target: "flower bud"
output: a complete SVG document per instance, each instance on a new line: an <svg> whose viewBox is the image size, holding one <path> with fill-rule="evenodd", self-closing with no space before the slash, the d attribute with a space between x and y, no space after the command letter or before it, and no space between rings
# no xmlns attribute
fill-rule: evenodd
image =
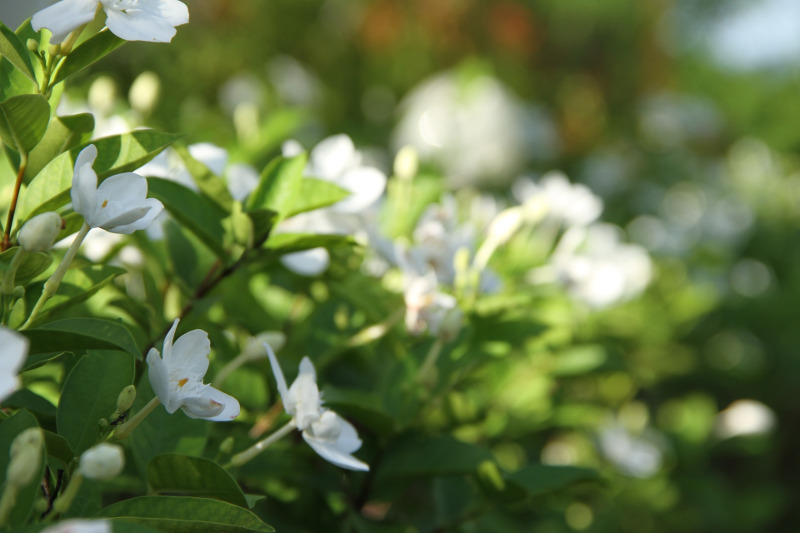
<svg viewBox="0 0 800 533"><path fill-rule="evenodd" d="M394 175L401 179L411 181L417 173L419 164L417 152L412 146L404 146L397 154L394 160L393 167Z"/></svg>
<svg viewBox="0 0 800 533"><path fill-rule="evenodd" d="M61 44L51 44L48 49L48 52L50 56L55 57L61 54L62 50Z"/></svg>
<svg viewBox="0 0 800 533"><path fill-rule="evenodd" d="M79 472L85 477L89 479L100 480L106 480L111 479L119 474L122 470L124 466L124 454L123 450L119 445L108 443L101 443L84 452L80 457L79 466Z"/></svg>
<svg viewBox="0 0 800 533"><path fill-rule="evenodd" d="M129 410L133 405L136 395L136 387L133 385L129 385L122 390L118 396L116 406L117 417Z"/></svg>
<svg viewBox="0 0 800 533"><path fill-rule="evenodd" d="M247 345L243 351L243 357L250 361L259 360L268 356L267 352L263 345L265 343L269 344L273 351L278 351L284 346L286 338L282 332L276 331L269 331L260 333L248 341Z"/></svg>
<svg viewBox="0 0 800 533"><path fill-rule="evenodd" d="M10 459L6 479L9 484L18 487L24 486L31 482L39 471L41 464L41 450L43 442L42 431L38 428L30 428L25 430L16 437L12 443L10 451Z"/></svg>
<svg viewBox="0 0 800 533"><path fill-rule="evenodd" d="M501 211L491 222L487 231L487 239L493 240L498 245L503 244L509 240L520 227L524 219L524 211L520 206L515 206Z"/></svg>
<svg viewBox="0 0 800 533"><path fill-rule="evenodd" d="M62 220L60 216L54 212L46 212L32 218L25 223L18 235L18 240L21 247L28 252L44 252L49 250L61 230Z"/></svg>
<svg viewBox="0 0 800 533"><path fill-rule="evenodd" d="M219 447L220 454L226 455L231 453L233 449L234 441L234 437L230 436L223 440Z"/></svg>
<svg viewBox="0 0 800 533"><path fill-rule="evenodd" d="M160 80L157 74L152 71L145 71L136 78L130 88L129 95L129 100L132 108L140 113L149 114L154 108L158 100L160 89Z"/></svg>
<svg viewBox="0 0 800 533"><path fill-rule="evenodd" d="M33 39L29 38L26 42L26 47L27 45L28 50L34 53L38 52L39 46L39 42Z"/></svg>

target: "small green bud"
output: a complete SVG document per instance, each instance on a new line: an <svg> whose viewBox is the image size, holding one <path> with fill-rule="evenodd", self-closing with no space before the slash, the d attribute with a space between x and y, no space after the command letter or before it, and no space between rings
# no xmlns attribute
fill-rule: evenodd
<svg viewBox="0 0 800 533"><path fill-rule="evenodd" d="M10 460L6 476L7 482L11 485L18 487L24 486L31 482L39 471L41 464L41 451L43 443L42 431L38 428L28 428L17 436L12 443L10 451Z"/></svg>
<svg viewBox="0 0 800 533"><path fill-rule="evenodd" d="M26 41L26 45L28 49L28 50L34 53L38 52L39 46L39 42L31 38L30 38Z"/></svg>
<svg viewBox="0 0 800 533"><path fill-rule="evenodd" d="M104 430L108 428L110 424L109 425L109 421L105 418L102 418L98 420L98 425L101 430Z"/></svg>
<svg viewBox="0 0 800 533"><path fill-rule="evenodd" d="M136 387L133 385L129 385L122 390L118 396L116 406L117 417L130 409L133 405L136 395Z"/></svg>
<svg viewBox="0 0 800 533"><path fill-rule="evenodd" d="M48 49L48 54L53 57L60 55L62 51L61 44L51 44Z"/></svg>
<svg viewBox="0 0 800 533"><path fill-rule="evenodd" d="M227 455L232 452L234 443L234 437L230 436L223 440L219 447L220 454Z"/></svg>
<svg viewBox="0 0 800 533"><path fill-rule="evenodd" d="M20 231L18 237L19 244L26 252L44 252L49 250L61 230L62 220L60 216L54 212L46 212L32 218L26 222Z"/></svg>
<svg viewBox="0 0 800 533"><path fill-rule="evenodd" d="M15 286L13 292L13 296L15 299L19 299L24 298L25 292L25 288L22 286Z"/></svg>

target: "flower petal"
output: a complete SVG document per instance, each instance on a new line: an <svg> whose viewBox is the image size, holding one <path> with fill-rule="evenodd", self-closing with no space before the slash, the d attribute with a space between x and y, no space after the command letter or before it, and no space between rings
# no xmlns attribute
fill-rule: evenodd
<svg viewBox="0 0 800 533"><path fill-rule="evenodd" d="M330 261L329 255L326 249L320 247L287 254L279 257L284 266L293 272L303 276L315 276L320 274L327 269Z"/></svg>
<svg viewBox="0 0 800 533"><path fill-rule="evenodd" d="M281 368L273 351L269 344L265 343L263 344L267 352L272 370L275 377L278 389L281 399L285 407L288 397L288 391L286 381Z"/></svg>
<svg viewBox="0 0 800 533"><path fill-rule="evenodd" d="M43 28L50 30L53 34L50 40L50 44L57 44L62 42L70 32L93 20L99 3L97 0L62 0L34 14L31 20L31 27L37 32Z"/></svg>
<svg viewBox="0 0 800 533"><path fill-rule="evenodd" d="M114 175L104 180L97 188L97 202L101 203L105 201L109 203L131 203L143 200L147 197L148 188L146 179L136 173L128 172Z"/></svg>
<svg viewBox="0 0 800 533"><path fill-rule="evenodd" d="M349 213L360 212L378 200L385 190L387 179L385 175L377 169L372 167L361 167L345 172L335 183L341 187L351 191L351 195L330 207L336 212Z"/></svg>
<svg viewBox="0 0 800 533"><path fill-rule="evenodd" d="M302 434L304 439L312 448L318 454L326 460L339 467L352 470L361 471L369 471L369 465L352 456L350 453L338 448L336 444L318 439L311 435L305 430Z"/></svg>
<svg viewBox="0 0 800 533"><path fill-rule="evenodd" d="M131 41L170 42L176 33L175 25L165 18L156 10L152 10L151 2L139 2L145 4L142 8L123 10L106 7L107 17L106 24L111 32L123 39ZM186 21L188 21L188 8L186 8Z"/></svg>
<svg viewBox="0 0 800 533"><path fill-rule="evenodd" d="M172 326L165 337L162 350L163 355L163 359L167 365L167 366L171 366L172 362L173 342L174 336L176 332L180 319L176 318L173 322Z"/></svg>
<svg viewBox="0 0 800 533"><path fill-rule="evenodd" d="M71 191L71 197L74 211L82 215L84 219L91 218L97 206L96 200L97 182L97 176L92 167L97 155L97 148L93 145L88 145L79 154L75 162L72 186Z"/></svg>
<svg viewBox="0 0 800 533"><path fill-rule="evenodd" d="M154 198L149 198L144 201L142 205L136 208L134 212L130 213L132 218L135 212L139 216L129 223L123 223L127 220L121 217L107 223L102 228L115 233L126 234L130 234L135 231L148 228L157 217L163 212L164 206L160 201Z"/></svg>
<svg viewBox="0 0 800 533"><path fill-rule="evenodd" d="M191 418L198 418L213 421L229 421L235 419L240 414L240 406L238 401L233 397L208 385L204 385L200 395L190 398L186 398L183 403L183 409L187 416Z"/></svg>
<svg viewBox="0 0 800 533"><path fill-rule="evenodd" d="M169 412L170 397L169 380L169 370L166 363L161 357L159 353L155 348L151 348L146 357L146 361L148 365L148 375L151 386L153 390L161 402Z"/></svg>
<svg viewBox="0 0 800 533"><path fill-rule="evenodd" d="M338 182L339 177L347 170L357 165L359 158L351 139L346 134L339 134L325 139L315 146L310 154L307 174L316 178L329 181Z"/></svg>
<svg viewBox="0 0 800 533"><path fill-rule="evenodd" d="M211 348L208 335L204 330L196 329L183 334L174 344L173 349L173 355L171 363L171 370L175 373L181 374L181 378L188 378L193 381L201 381L205 375L209 366L209 356Z"/></svg>

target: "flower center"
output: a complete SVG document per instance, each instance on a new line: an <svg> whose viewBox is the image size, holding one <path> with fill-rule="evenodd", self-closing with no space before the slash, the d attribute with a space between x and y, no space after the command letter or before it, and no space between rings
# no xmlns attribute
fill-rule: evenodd
<svg viewBox="0 0 800 533"><path fill-rule="evenodd" d="M182 387L189 381L188 378L184 378L178 381L178 386L181 387Z"/></svg>
<svg viewBox="0 0 800 533"><path fill-rule="evenodd" d="M107 207L108 203L108 202L107 198L106 201L105 199L101 205L101 208L103 208Z"/></svg>

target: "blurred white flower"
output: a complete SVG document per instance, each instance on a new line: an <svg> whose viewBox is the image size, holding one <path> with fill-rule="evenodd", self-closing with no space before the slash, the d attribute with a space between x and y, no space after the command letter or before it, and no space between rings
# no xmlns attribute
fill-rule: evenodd
<svg viewBox="0 0 800 533"><path fill-rule="evenodd" d="M120 474L124 467L124 452L121 446L115 444L102 442L87 450L81 454L79 464L79 471L85 478L96 480L108 480L113 478Z"/></svg>
<svg viewBox="0 0 800 533"><path fill-rule="evenodd" d="M586 225L597 220L603 209L603 204L601 199L592 193L589 188L581 184L572 184L564 174L559 172L548 172L537 183L529 178L524 178L515 182L512 188L514 196L525 208L538 210L543 202L548 218L568 226L577 226Z"/></svg>
<svg viewBox="0 0 800 533"><path fill-rule="evenodd" d="M19 371L27 357L29 342L27 338L5 327L0 326L0 403L19 388L20 381L18 375Z"/></svg>
<svg viewBox="0 0 800 533"><path fill-rule="evenodd" d="M68 34L94 19L98 6L102 6L107 15L106 24L110 31L121 38L130 41L170 42L176 32L175 27L189 22L188 6L177 0L62 0L34 14L31 20L32 27L36 32L45 27L52 32L51 43L56 44L64 40Z"/></svg>
<svg viewBox="0 0 800 533"><path fill-rule="evenodd" d="M323 407L316 381L316 372L309 358L304 356L300 364L298 376L288 389L286 381L277 359L268 344L265 344L280 395L286 412L292 416L292 424L302 432L303 439L322 457L333 464L346 469L368 471L370 466L351 455L360 448L361 442L354 427L334 412Z"/></svg>
<svg viewBox="0 0 800 533"><path fill-rule="evenodd" d="M173 339L179 322L177 318L166 336L163 347L163 356L155 348L151 348L146 359L149 369L149 377L152 388L167 411L171 414L181 407L189 418L199 418L215 421L227 421L235 419L239 414L241 408L235 398L202 382L209 365L210 343L206 332L198 329L190 331L180 337L173 346Z"/></svg>
<svg viewBox="0 0 800 533"><path fill-rule="evenodd" d="M657 435L650 430L638 435L634 435L621 424L615 421L602 429L599 436L600 449L605 457L614 464L621 471L626 474L642 478L649 478L656 474L662 466L663 455L658 443Z"/></svg>
<svg viewBox="0 0 800 533"><path fill-rule="evenodd" d="M42 530L41 533L112 533L112 526L110 520L96 519L70 519L48 527Z"/></svg>
<svg viewBox="0 0 800 533"><path fill-rule="evenodd" d="M111 232L129 234L137 230L146 228L163 209L163 204L157 199L147 197L147 180L136 173L117 174L106 179L97 187L97 176L92 167L97 155L97 148L93 145L89 145L80 152L75 163L71 196L74 210L83 216L86 223L93 228L99 227Z"/></svg>
<svg viewBox="0 0 800 533"><path fill-rule="evenodd" d="M735 401L717 415L715 431L722 438L729 438L737 436L765 434L773 430L776 424L776 415L769 407L762 403L751 399L741 399Z"/></svg>
<svg viewBox="0 0 800 533"><path fill-rule="evenodd" d="M448 340L455 338L461 328L462 314L456 299L452 296L439 291L439 286L434 273L430 272L424 276L415 276L407 277L405 282L404 299L406 306L405 324L408 331L413 335L419 335L426 332L433 336L441 336Z"/></svg>

